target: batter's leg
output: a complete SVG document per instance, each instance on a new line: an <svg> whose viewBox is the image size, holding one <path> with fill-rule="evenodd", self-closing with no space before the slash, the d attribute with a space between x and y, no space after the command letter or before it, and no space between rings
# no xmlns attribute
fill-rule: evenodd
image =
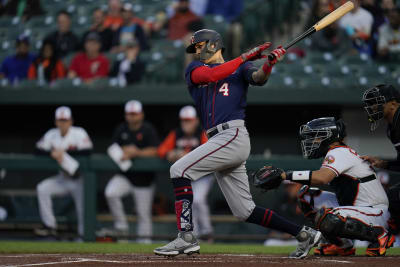
<svg viewBox="0 0 400 267"><path fill-rule="evenodd" d="M106 186L105 191L105 195L111 213L112 213L114 220L114 228L123 231L127 231L129 228L127 220L122 201L122 198L132 192L132 186L129 180L123 175L118 174L113 176Z"/></svg>
<svg viewBox="0 0 400 267"><path fill-rule="evenodd" d="M290 256L294 258L303 258L308 255L309 250L318 243L322 236L322 234L312 229L312 228L295 224L282 217L274 211L255 205L251 197L248 179L245 166L245 162L238 167L216 173L217 180L232 212L238 219L244 221L290 234L296 237L299 242L297 249Z"/></svg>
<svg viewBox="0 0 400 267"><path fill-rule="evenodd" d="M202 178L192 183L193 195L193 219L195 227L194 230L196 236L209 236L213 234L213 229L211 223L209 206L207 202L207 197L212 185L214 182L214 174Z"/></svg>
<svg viewBox="0 0 400 267"><path fill-rule="evenodd" d="M155 188L154 184L150 186L141 187L132 186L132 190L135 201L135 205L138 218L137 224L137 235L140 237L146 237L144 238L139 238L138 242L147 243L151 242L150 236L152 236L152 211L153 197Z"/></svg>
<svg viewBox="0 0 400 267"><path fill-rule="evenodd" d="M65 180L61 174L46 179L42 181L37 185L37 189L39 209L40 215L44 225L50 228L56 229L57 227L56 219L54 215L52 204L52 196L63 196L68 194L68 188L66 187Z"/></svg>

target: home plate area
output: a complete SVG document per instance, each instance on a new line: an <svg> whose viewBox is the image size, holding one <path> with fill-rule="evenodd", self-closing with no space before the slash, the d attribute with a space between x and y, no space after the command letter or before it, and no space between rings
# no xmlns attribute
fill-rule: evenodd
<svg viewBox="0 0 400 267"><path fill-rule="evenodd" d="M399 263L400 257L391 256L378 258L368 258L363 256L345 257L323 257L309 256L308 258L301 260L290 259L282 256L278 256L239 254L204 254L188 256L181 256L170 258L151 255L129 254L8 254L6 255L0 255L0 267L50 266L122 266L155 266L159 267L164 266L224 266L235 267L244 266L248 267L255 266L281 266L285 265L290 266L345 266L349 265L358 266L395 266Z"/></svg>

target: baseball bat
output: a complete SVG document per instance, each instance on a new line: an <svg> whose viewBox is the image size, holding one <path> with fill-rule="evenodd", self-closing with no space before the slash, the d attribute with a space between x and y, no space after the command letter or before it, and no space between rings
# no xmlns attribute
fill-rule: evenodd
<svg viewBox="0 0 400 267"><path fill-rule="evenodd" d="M323 18L310 28L299 36L290 42L286 44L285 43L284 49L286 50L305 38L316 32L321 30L328 26L349 12L354 8L354 4L350 1L347 1L347 2L336 9ZM268 56L269 60L273 60L275 55L271 54Z"/></svg>

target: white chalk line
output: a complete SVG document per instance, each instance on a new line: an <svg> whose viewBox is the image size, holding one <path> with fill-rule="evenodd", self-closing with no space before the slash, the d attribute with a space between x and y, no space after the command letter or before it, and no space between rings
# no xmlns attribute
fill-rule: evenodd
<svg viewBox="0 0 400 267"><path fill-rule="evenodd" d="M41 263L27 264L9 265L0 265L0 267L17 267L34 266L51 265L59 264L63 264L76 263L85 262L85 260L76 260L72 261L67 261L49 262Z"/></svg>

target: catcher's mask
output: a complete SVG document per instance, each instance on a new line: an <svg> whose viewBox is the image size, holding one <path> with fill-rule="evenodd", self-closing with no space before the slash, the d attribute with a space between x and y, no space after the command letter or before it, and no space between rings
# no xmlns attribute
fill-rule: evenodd
<svg viewBox="0 0 400 267"><path fill-rule="evenodd" d="M364 108L367 114L370 125L370 130L373 131L377 129L381 120L384 118L384 105L389 102L393 100L399 102L400 96L398 91L391 85L381 84L366 90L363 95L362 100L364 103Z"/></svg>
<svg viewBox="0 0 400 267"><path fill-rule="evenodd" d="M189 53L196 53L196 50L195 45L198 43L202 42L206 42L206 44L202 49L201 51L199 60L201 61L205 61L212 57L217 51L221 49L222 53L224 52L225 48L224 48L221 35L217 32L213 30L206 29L202 29L194 33L194 34L191 39L191 44L186 48L186 52Z"/></svg>
<svg viewBox="0 0 400 267"><path fill-rule="evenodd" d="M337 141L342 141L346 135L345 124L341 119L337 120L332 117L328 117L322 118L315 119L300 127L299 135L300 133L302 152L304 157L310 159L320 158L325 156L329 149L329 145Z"/></svg>

